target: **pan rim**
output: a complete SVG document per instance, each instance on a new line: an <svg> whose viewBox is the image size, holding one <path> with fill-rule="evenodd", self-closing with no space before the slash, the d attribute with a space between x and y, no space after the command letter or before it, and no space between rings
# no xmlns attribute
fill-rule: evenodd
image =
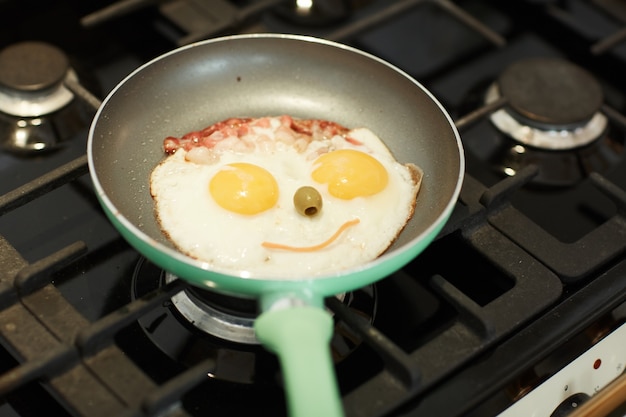
<svg viewBox="0 0 626 417"><path fill-rule="evenodd" d="M428 89L404 71L392 64L372 54L338 42L306 35L274 33L257 33L223 36L192 43L169 51L139 66L118 83L104 98L93 119L89 130L87 146L88 167L97 196L110 219L119 223L125 232L161 253L175 262L200 271L208 273L205 285L213 286L210 282L215 274L238 280L255 281L261 283L276 283L299 286L314 281L323 287L323 282L362 273L369 270L376 270L393 259L406 257L410 260L417 256L421 249L415 255L410 254L422 243L428 245L450 217L460 194L465 171L465 160L463 148L459 133L450 115ZM205 262L190 257L175 249L155 240L122 214L106 193L98 175L94 153L94 143L97 125L107 104L126 83L146 68L170 56L199 46L232 40L265 39L286 39L320 44L349 51L384 65L404 77L423 91L437 107L448 123L454 135L458 151L458 172L456 172L456 184L445 207L431 224L423 231L399 247L393 249L368 262L338 271L302 278L275 278L259 275L243 270L234 270L210 266ZM198 284L197 280L180 277ZM404 266L405 262L396 268L396 270Z"/></svg>

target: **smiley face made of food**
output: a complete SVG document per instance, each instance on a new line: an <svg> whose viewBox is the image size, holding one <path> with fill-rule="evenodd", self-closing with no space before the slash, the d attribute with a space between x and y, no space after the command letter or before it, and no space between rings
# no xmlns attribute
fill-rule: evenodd
<svg viewBox="0 0 626 417"><path fill-rule="evenodd" d="M422 176L421 170L413 164L399 164L379 138L366 128L350 129L329 121L295 119L289 116L229 119L179 138L167 137L163 143L167 157L153 170L150 180L156 216L163 232L180 251L207 264L209 268L237 272L246 271L248 276L278 279L308 278L332 273L371 261L381 255L397 237L413 214Z"/></svg>

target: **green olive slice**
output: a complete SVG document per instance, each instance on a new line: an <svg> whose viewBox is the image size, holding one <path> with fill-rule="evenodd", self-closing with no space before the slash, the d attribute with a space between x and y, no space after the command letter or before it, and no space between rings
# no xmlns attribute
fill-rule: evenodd
<svg viewBox="0 0 626 417"><path fill-rule="evenodd" d="M305 216L312 216L318 213L322 208L323 203L321 194L313 187L309 186L303 186L296 191L293 198L294 205L297 212Z"/></svg>

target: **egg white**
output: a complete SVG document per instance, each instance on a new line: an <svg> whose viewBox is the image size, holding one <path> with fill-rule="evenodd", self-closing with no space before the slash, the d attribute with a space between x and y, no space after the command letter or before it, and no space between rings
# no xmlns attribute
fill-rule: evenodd
<svg viewBox="0 0 626 417"><path fill-rule="evenodd" d="M335 272L373 260L385 251L401 231L412 214L419 185L415 177L415 169L397 162L384 144L370 130L361 128L351 131L349 136L363 144L348 143L340 136L329 139L327 143L312 143L304 153L290 145L279 143L267 148L257 148L255 152L221 151L218 160L208 164L189 162L183 149L164 159L153 171L151 177L151 192L155 201L155 213L163 231L181 252L207 263L210 268L238 274L245 271L251 278L278 279L296 279L309 278ZM343 200L329 194L326 186L312 181L313 157L322 149L331 149L350 148L365 151L378 159L388 172L388 185L384 190L372 196ZM245 162L257 165L272 173L279 186L279 197L275 207L255 215L241 215L222 208L212 198L209 191L209 181L224 165L235 162ZM297 189L305 185L314 186L323 196L323 208L319 213L310 217L299 214L293 206L293 196ZM357 218L361 221L357 224L349 227L332 243L321 249L308 252L297 252L262 247L262 242L270 242L299 247L308 247L326 241L346 222Z"/></svg>

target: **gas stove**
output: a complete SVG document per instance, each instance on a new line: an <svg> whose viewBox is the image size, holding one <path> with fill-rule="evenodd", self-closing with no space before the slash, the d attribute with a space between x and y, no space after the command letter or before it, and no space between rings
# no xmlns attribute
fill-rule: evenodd
<svg viewBox="0 0 626 417"><path fill-rule="evenodd" d="M1 0L0 5L0 225L0 412L4 415L133 416L286 415L280 370L276 358L257 343L252 327L258 310L255 300L221 295L194 288L150 263L130 247L104 217L89 179L85 153L88 126L101 100L129 73L154 57L191 42L234 33L274 32L307 34L346 43L385 59L419 80L450 112L461 134L467 161L463 189L451 218L435 241L411 264L374 285L325 300L336 321L331 347L346 416L562 416L600 396L623 374L625 360L623 350L626 291L626 116L626 34L626 7L619 1L585 0L500 2L485 0L316 1L312 2L204 0L57 2Z"/></svg>

